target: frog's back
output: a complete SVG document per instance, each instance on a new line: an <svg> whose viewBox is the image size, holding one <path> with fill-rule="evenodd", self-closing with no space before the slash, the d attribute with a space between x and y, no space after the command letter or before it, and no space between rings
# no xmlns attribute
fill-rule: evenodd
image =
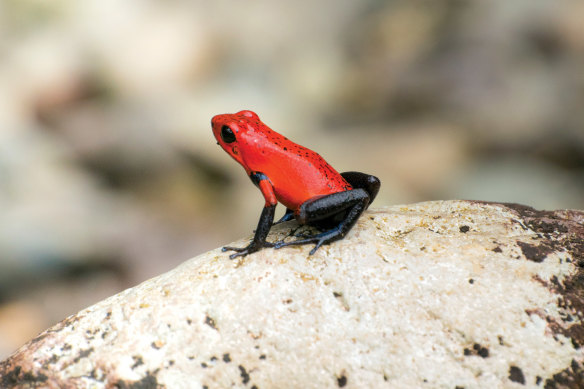
<svg viewBox="0 0 584 389"><path fill-rule="evenodd" d="M316 197L353 189L345 179L317 153L303 146L294 143L275 131L271 130L264 134L270 138L268 142L256 142L263 145L259 151L254 153L248 163L253 170L262 172L269 178L273 186L277 199L289 209L297 210L299 206L307 200Z"/></svg>

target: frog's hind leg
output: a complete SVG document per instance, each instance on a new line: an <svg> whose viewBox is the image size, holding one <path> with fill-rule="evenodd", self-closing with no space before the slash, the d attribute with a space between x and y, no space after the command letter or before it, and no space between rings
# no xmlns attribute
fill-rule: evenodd
<svg viewBox="0 0 584 389"><path fill-rule="evenodd" d="M332 220L336 220L335 216L340 214L344 216L335 226L321 233L312 236L308 236L289 242L280 241L274 243L274 248L279 248L291 245L300 245L312 243L316 243L316 246L310 251L310 255L314 254L321 245L326 244L342 238L349 232L361 214L367 207L369 203L369 193L364 189L359 188L351 190L340 192L308 200L300 206L299 213L297 219L300 224L320 224L324 221Z"/></svg>
<svg viewBox="0 0 584 389"><path fill-rule="evenodd" d="M290 209L287 208L285 214L277 221L272 224L275 225L295 219L294 218L294 211Z"/></svg>
<svg viewBox="0 0 584 389"><path fill-rule="evenodd" d="M380 188L381 183L379 179L375 176L364 173L354 171L350 171L341 173L341 176L355 189L359 188L363 189L368 192L369 198L369 205L373 202Z"/></svg>
<svg viewBox="0 0 584 389"><path fill-rule="evenodd" d="M363 189L369 194L369 202L367 207L373 202L380 188L380 181L376 176L354 171L340 173L341 175L354 189ZM339 212L328 218L317 220L312 220L309 224L314 226L323 231L333 228L335 226L345 218L349 210L348 209L342 212ZM303 234L302 237L306 237Z"/></svg>

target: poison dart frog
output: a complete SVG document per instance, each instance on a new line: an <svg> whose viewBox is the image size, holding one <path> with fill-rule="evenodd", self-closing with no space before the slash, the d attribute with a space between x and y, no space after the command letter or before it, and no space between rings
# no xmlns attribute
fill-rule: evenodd
<svg viewBox="0 0 584 389"><path fill-rule="evenodd" d="M263 123L255 112L244 110L234 114L222 114L213 117L211 122L213 133L219 145L244 168L251 180L261 191L266 200L253 238L247 247L223 247L223 251L235 251L229 258L248 255L265 247L279 248L291 245L301 245L315 243L315 247L310 251L310 255L314 254L320 246L343 238L354 225L359 217L377 195L380 185L380 180L374 176L358 172L349 172L339 173L314 151L292 142ZM287 221L294 218L302 225L313 225L323 232L313 235L304 235L293 241L267 242L267 237L272 225ZM274 213L278 201L287 207L286 212L280 220L274 223Z"/></svg>

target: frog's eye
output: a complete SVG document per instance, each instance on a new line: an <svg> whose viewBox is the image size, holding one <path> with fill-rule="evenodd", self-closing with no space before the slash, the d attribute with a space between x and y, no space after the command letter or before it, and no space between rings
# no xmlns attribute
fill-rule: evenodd
<svg viewBox="0 0 584 389"><path fill-rule="evenodd" d="M221 130L221 136L222 140L226 143L231 143L235 141L236 139L235 135L231 129L227 126L223 126Z"/></svg>

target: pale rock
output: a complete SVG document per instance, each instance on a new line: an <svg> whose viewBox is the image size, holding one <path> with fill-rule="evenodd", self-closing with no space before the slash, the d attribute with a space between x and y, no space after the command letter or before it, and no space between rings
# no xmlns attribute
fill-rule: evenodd
<svg viewBox="0 0 584 389"><path fill-rule="evenodd" d="M68 318L38 336L0 364L0 387L99 388L194 388L209 387L285 388L289 387L408 388L583 387L583 369L584 259L584 211L538 211L521 205L458 201L440 201L368 210L345 239L319 249L315 255L307 256L311 246L266 249L235 261L219 249L197 256L175 269L111 297ZM269 239L281 239L297 228L295 221L276 226Z"/></svg>

